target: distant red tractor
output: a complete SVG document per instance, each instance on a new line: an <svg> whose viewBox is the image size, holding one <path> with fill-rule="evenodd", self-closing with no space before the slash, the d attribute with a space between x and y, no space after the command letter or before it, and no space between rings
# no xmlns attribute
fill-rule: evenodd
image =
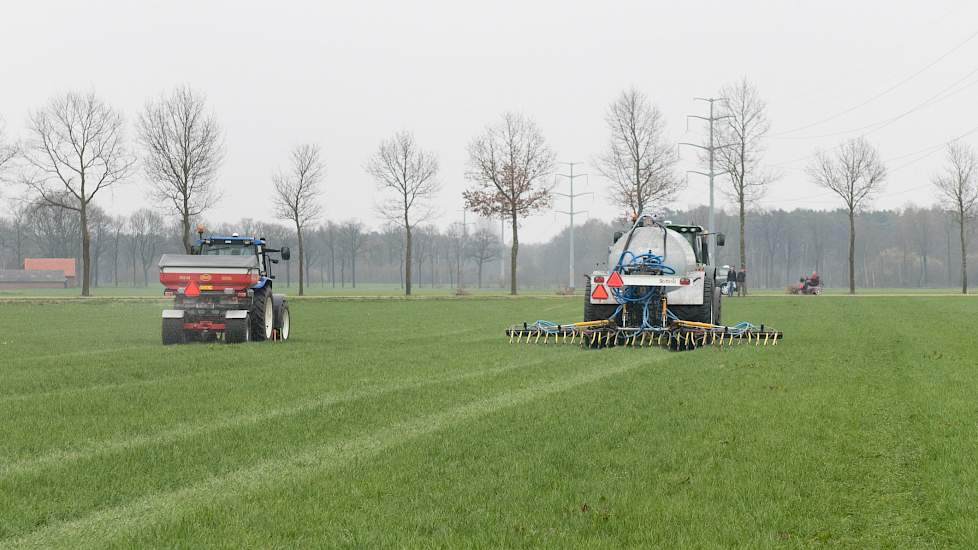
<svg viewBox="0 0 978 550"><path fill-rule="evenodd" d="M286 340L290 337L290 312L284 295L273 293L273 279L270 267L280 261L270 257L270 253L278 253L284 261L290 258L289 248L270 249L263 238L241 237L236 233L229 237L215 236L204 238L201 230L201 238L192 246L192 254L164 254L159 261L160 281L165 288L164 294L174 297L173 308L162 311L162 344L167 345L198 341L215 341L220 339L227 343L240 343L249 341Z"/></svg>

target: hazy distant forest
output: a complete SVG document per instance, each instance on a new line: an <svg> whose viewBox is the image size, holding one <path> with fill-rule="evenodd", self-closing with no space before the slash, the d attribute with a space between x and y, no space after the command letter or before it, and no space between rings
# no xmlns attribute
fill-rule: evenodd
<svg viewBox="0 0 978 550"><path fill-rule="evenodd" d="M960 255L957 244L957 224L941 209L908 208L900 211L866 212L858 218L857 283L860 287L952 287L959 284ZM848 216L845 211L776 210L752 212L747 218L749 275L755 287L780 288L817 269L829 286L846 286ZM327 223L315 227L307 237L307 280L314 286L350 287L362 283L403 283L403 232L400 228L370 229L357 222ZM98 286L156 285L156 263L162 252L181 252L180 229L151 210L141 210L128 217L113 217L97 209L90 220L92 227L93 282ZM464 236L458 224L443 231L425 225L416 232L414 260L416 286L456 287L460 271L463 287L478 288L481 263L482 287L502 287L508 281L508 264L500 268L501 257L508 259L508 248L500 246L500 225L481 223L468 226ZM27 206L0 220L0 269L21 266L24 256L78 257L80 249L78 217L55 208ZM558 289L568 285L568 238L566 230L547 243L522 245L518 268L521 284L524 288ZM592 219L575 228L577 287L583 286L583 275L607 259L607 250L615 225ZM283 225L245 219L236 224L214 225L213 231L252 233L295 247L295 234ZM736 264L738 251L737 218L728 214L718 215L718 229L729 236L725 247L719 249L719 264ZM689 212L668 212L667 219L705 224L706 207ZM279 283L297 284L296 261L279 264ZM978 269L972 268L969 276L976 276Z"/></svg>
<svg viewBox="0 0 978 550"><path fill-rule="evenodd" d="M874 211L872 198L886 192L887 162L864 135L845 140L832 149L813 151L803 172L792 171L790 177L765 163L767 107L757 88L745 78L720 88L708 140L696 144L671 141L662 113L646 94L633 88L622 91L606 108L607 143L587 164L600 176L597 184L622 214L620 220L588 220L576 228L574 282L568 280L568 229L545 243L520 230L526 217L554 213L555 179L561 169L543 131L527 113L504 112L468 142L467 189L458 197L475 222L433 226L441 190L437 152L424 149L409 130L378 138L377 148L360 163L377 188L361 197L376 206L375 220L324 220L322 205L329 195L328 153L314 143L298 145L271 178L269 218L225 223L209 220L208 211L221 196L218 177L224 158L224 134L203 93L183 86L149 100L133 122L92 93L58 95L29 113L29 124L17 140L0 126L0 163L6 212L0 219L0 269L19 269L30 256L77 257L83 296L101 285L154 285L160 253L190 251L196 225L204 221L208 234L237 233L268 238L274 246L289 246L298 253L278 268L286 285L348 287L366 283L399 284L408 295L413 287L494 287L554 289L583 286L584 275L605 262L615 223L643 212L663 215L678 223L709 224L705 206L686 213L666 210L686 183L678 168L680 146L692 147L705 169L717 175L719 210L715 229L729 237L714 264L746 265L749 288L781 288L816 270L828 287L959 287L966 293L968 276L976 275L968 231L978 211L978 152L959 137L930 147L912 163L944 150L944 165L928 183L941 206ZM841 208L831 211L762 209L758 200L771 184L798 189L820 188L836 196ZM107 211L99 204L106 188L137 182L146 190L145 206L126 216Z"/></svg>

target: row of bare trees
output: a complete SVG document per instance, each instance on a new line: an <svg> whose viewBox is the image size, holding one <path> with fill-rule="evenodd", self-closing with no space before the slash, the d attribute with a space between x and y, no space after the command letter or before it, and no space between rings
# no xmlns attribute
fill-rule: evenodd
<svg viewBox="0 0 978 550"><path fill-rule="evenodd" d="M848 263L848 284L850 293L856 293L856 217L867 209L873 199L881 193L887 175L887 171L876 148L862 136L843 142L832 152L818 151L806 171L810 178L818 185L834 193L842 199L847 213L849 230ZM931 180L945 210L957 222L960 251L960 277L962 293L967 293L968 287L967 267L967 227L978 211L978 155L973 148L958 140L947 144L945 165Z"/></svg>
<svg viewBox="0 0 978 550"><path fill-rule="evenodd" d="M30 112L27 138L16 146L4 145L0 138L0 169L18 157L21 161L17 178L29 192L29 200L77 215L81 257L81 293L87 296L91 293L92 269L92 237L90 214L97 196L128 179L139 162L126 140L126 125L122 114L92 93L69 92L55 97L42 106ZM151 183L150 194L155 203L178 215L185 249L189 249L191 219L202 214L218 195L212 186L223 157L223 138L215 117L206 111L204 97L184 87L147 103L137 122L137 133L142 152L141 165Z"/></svg>
<svg viewBox="0 0 978 550"><path fill-rule="evenodd" d="M31 192L29 199L78 214L81 240L82 295L90 293L91 237L89 213L97 194L127 179L138 165L151 183L149 196L178 222L183 250L189 251L193 226L222 195L216 183L225 154L223 131L203 95L185 86L146 103L136 122L139 159L127 148L123 116L92 94L64 93L30 114L27 140L11 146L0 128L0 172L22 158L19 178ZM538 125L524 114L508 112L469 141L467 178L471 185L463 193L464 207L487 218L507 220L511 231L509 292L518 292L519 224L528 216L550 207L555 154ZM662 212L686 183L677 173L677 144L669 139L664 115L645 93L633 88L623 91L606 109L608 143L592 162L609 183L609 195L628 217L644 212ZM725 175L720 184L738 213L738 264L748 266L748 217L754 203L780 175L764 165L765 139L770 128L766 104L756 87L745 78L720 88L719 116L711 122L717 138L707 145L716 150L717 171ZM374 205L381 216L401 229L403 240L400 255L406 294L411 294L415 268L414 228L429 221L434 213L433 201L440 189L437 154L420 146L411 132L401 131L382 141L363 166L382 192ZM805 172L813 182L839 196L848 214L848 267L850 292L856 292L856 220L881 190L888 174L876 148L863 136L845 141L832 151L817 151ZM298 245L299 294L305 293L306 232L321 220L326 165L319 145L305 143L293 149L286 166L272 177L274 214L292 225ZM966 251L967 223L975 214L978 192L975 151L960 142L948 146L947 167L932 180L948 211L958 220L960 249ZM967 253L961 253L962 290L967 291Z"/></svg>
<svg viewBox="0 0 978 550"><path fill-rule="evenodd" d="M972 242L961 253L958 221L943 208L907 208L895 211L866 210L856 218L857 241L855 279L858 287L946 287L962 283L961 259L978 253ZM843 208L832 211L751 209L748 216L748 234L754 235L747 250L750 284L757 288L779 288L816 269L829 286L848 286L848 211ZM393 223L372 229L357 221L329 222L309 226L304 234L306 254L303 270L307 294L310 286L321 289L383 284L385 288L404 288L403 244L404 230ZM460 222L441 230L427 223L415 227L413 266L415 287L508 288L508 250L502 251L498 222L481 221L465 230ZM178 219L139 220L160 214L151 210L127 216L110 216L95 204L88 213L92 237L93 287L112 285L138 286L155 281L158 254L182 251ZM81 257L77 214L43 204L18 203L8 216L0 218L0 269L21 267L26 256ZM519 272L521 288L556 289L566 284L566 259L569 236L566 229L547 242L522 245ZM582 277L605 260L612 233L623 224L592 219L577 227L575 242L575 272ZM296 234L293 225L246 219L229 224L207 223L216 232L237 231L266 237L276 243L296 247ZM737 213L732 209L717 214L717 229L728 234L728 246L717 249L716 261L721 265L738 262ZM297 255L291 261L278 264L276 284L296 287L298 275ZM705 206L687 211L666 211L667 217L701 223L708 219ZM967 279L975 277L975 262L967 262Z"/></svg>

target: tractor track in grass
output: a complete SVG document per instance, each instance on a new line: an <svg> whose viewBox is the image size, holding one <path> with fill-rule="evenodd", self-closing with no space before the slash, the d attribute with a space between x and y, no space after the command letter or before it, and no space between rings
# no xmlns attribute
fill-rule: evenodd
<svg viewBox="0 0 978 550"><path fill-rule="evenodd" d="M395 392L491 376L524 367L531 367L549 361L549 358L519 363L453 375L387 384L381 384L322 394L283 406L245 414L237 414L202 419L198 422L179 423L159 432L89 441L79 444L77 448L52 451L30 458L0 464L0 477L27 475L52 466L152 445L163 445L200 435L257 423L336 404L378 397Z"/></svg>
<svg viewBox="0 0 978 550"><path fill-rule="evenodd" d="M568 390L626 373L649 363L652 358L645 356L611 368L596 367L563 379L505 391L488 397L456 406L438 413L402 420L386 427L352 438L312 447L292 456L262 461L221 476L215 476L180 489L150 494L119 506L98 510L79 518L49 525L15 538L0 541L3 548L103 547L108 539L132 534L141 529L163 523L173 516L197 506L204 506L265 487L280 485L343 466L357 459L371 458L383 451L414 439L435 433L459 424ZM662 353L654 361L662 361L668 356Z"/></svg>
<svg viewBox="0 0 978 550"><path fill-rule="evenodd" d="M73 386L35 391L8 393L0 393L0 404L11 401L24 400L43 397L52 397L86 392L109 391L178 380L206 377L216 372L239 371L243 369L252 370L259 370L265 367L259 364L230 364L224 367L212 367L160 377L102 384L95 384L84 386ZM33 359L22 359L23 362L50 361L77 356L86 357L96 353L115 353L115 352L162 348L163 345L120 348L108 350L93 350L89 352L73 352L51 355ZM430 345L431 336L411 336L384 340L385 345L396 345L401 346L417 344ZM442 332L442 336L456 338L465 334L480 332L479 329L469 328L459 330ZM15 373L30 373L47 368L31 364L29 369L18 369ZM54 369L63 369L92 368L87 365L77 366L56 365ZM473 343L493 339L490 337L470 339L465 342ZM189 348L208 344L187 344ZM225 344L217 344L220 349ZM282 352L288 353L289 349Z"/></svg>

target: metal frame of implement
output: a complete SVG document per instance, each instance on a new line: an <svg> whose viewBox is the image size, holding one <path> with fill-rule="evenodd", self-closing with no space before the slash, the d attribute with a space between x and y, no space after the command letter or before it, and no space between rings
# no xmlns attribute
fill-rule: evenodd
<svg viewBox="0 0 978 550"><path fill-rule="evenodd" d="M667 326L650 330L624 327L619 327L609 320L581 322L564 325L533 323L512 326L505 331L511 343L576 344L586 348L599 348L619 346L632 347L664 347L677 351L693 350L699 347L712 346L752 345L758 347L771 345L776 346L778 341L783 338L783 332L762 326L731 327L679 320L671 321Z"/></svg>

